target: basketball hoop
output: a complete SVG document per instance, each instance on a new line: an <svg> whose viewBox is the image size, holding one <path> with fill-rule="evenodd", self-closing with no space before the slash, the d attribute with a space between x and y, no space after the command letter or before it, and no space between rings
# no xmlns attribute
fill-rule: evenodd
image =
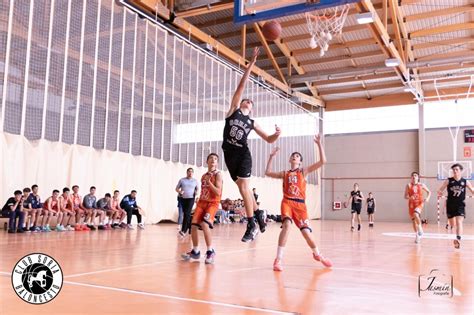
<svg viewBox="0 0 474 315"><path fill-rule="evenodd" d="M325 53L329 48L329 43L333 38L335 36L340 35L349 11L349 6L347 3L346 5L327 8L313 12L309 12L305 13L308 30L311 36L309 45L313 49L320 47L320 57L323 57Z"/></svg>

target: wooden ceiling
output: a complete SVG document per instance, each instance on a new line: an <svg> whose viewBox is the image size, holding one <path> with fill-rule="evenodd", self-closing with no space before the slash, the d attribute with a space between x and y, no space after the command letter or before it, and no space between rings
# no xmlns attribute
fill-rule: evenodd
<svg viewBox="0 0 474 315"><path fill-rule="evenodd" d="M420 100L424 95L432 101L437 93L432 79L450 79L449 89L437 82L438 92L446 98L464 97L473 78L465 76L474 75L474 0L363 0L352 5L342 34L331 41L328 53L323 57L319 57L319 52L309 48L309 35L304 14L278 19L283 27L282 37L274 42L266 42L261 33L262 22L239 26L233 24L233 1L215 2L206 6L179 11L173 0L130 0L132 4L169 22L185 34L191 34L195 41L208 43L223 56L235 63L243 65L255 46L263 47L254 72L276 87L300 98L308 107L323 106L329 110L410 104L416 102L415 94ZM355 14L371 11L375 18L373 23L362 25L356 23ZM385 67L384 60L389 58L398 58L399 66L392 68ZM407 81L411 81L411 92L406 89Z"/></svg>

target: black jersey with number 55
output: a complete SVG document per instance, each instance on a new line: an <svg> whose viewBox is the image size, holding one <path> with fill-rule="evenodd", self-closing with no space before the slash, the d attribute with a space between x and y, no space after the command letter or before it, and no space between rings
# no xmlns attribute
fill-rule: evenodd
<svg viewBox="0 0 474 315"><path fill-rule="evenodd" d="M254 120L250 119L248 115L244 115L240 109L237 109L233 114L226 118L224 130L223 135L223 142L222 147L223 149L246 148L247 146L247 139L249 134L254 128Z"/></svg>

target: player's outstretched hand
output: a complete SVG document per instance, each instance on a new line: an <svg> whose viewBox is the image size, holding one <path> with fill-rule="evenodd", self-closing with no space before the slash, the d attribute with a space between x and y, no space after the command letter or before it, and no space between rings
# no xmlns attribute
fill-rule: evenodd
<svg viewBox="0 0 474 315"><path fill-rule="evenodd" d="M322 135L318 134L314 136L314 141L316 144L320 144L321 142L321 136Z"/></svg>
<svg viewBox="0 0 474 315"><path fill-rule="evenodd" d="M272 157L276 155L280 149L279 147L275 147L275 149L274 147L270 154L271 157L272 155Z"/></svg>
<svg viewBox="0 0 474 315"><path fill-rule="evenodd" d="M281 132L280 126L279 128L276 124L275 126L275 135L280 136Z"/></svg>
<svg viewBox="0 0 474 315"><path fill-rule="evenodd" d="M256 61L260 51L260 47L255 47L253 51L251 62L252 65L255 64Z"/></svg>

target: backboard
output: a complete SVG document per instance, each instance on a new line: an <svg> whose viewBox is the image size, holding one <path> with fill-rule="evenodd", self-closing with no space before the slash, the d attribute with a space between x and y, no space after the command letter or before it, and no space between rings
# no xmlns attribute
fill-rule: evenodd
<svg viewBox="0 0 474 315"><path fill-rule="evenodd" d="M337 6L350 3L358 2L358 0L286 0L282 1L268 0L234 0L234 23L239 25L248 23L274 19L280 17L286 16Z"/></svg>

